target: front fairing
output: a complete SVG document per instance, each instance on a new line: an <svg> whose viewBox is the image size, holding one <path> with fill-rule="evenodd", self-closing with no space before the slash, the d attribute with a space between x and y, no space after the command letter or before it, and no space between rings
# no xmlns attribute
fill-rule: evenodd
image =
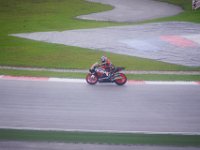
<svg viewBox="0 0 200 150"><path fill-rule="evenodd" d="M99 66L98 62L94 63L90 68L92 70L98 66Z"/></svg>

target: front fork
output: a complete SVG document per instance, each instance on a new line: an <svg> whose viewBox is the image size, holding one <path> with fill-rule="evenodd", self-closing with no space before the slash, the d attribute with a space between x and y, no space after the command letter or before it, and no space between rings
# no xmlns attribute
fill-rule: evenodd
<svg viewBox="0 0 200 150"><path fill-rule="evenodd" d="M91 78L94 79L95 78L95 74L91 73Z"/></svg>

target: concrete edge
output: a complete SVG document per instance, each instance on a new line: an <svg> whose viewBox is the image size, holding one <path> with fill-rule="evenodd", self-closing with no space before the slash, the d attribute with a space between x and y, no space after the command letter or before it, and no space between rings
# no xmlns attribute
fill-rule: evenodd
<svg viewBox="0 0 200 150"><path fill-rule="evenodd" d="M64 78L57 78L41 77L19 76L0 75L0 80L13 80L30 81L42 81L55 82L72 83L86 83L85 79L80 79ZM128 80L127 83L129 85L142 85L146 84L151 85L200 85L200 81L152 81L136 80Z"/></svg>

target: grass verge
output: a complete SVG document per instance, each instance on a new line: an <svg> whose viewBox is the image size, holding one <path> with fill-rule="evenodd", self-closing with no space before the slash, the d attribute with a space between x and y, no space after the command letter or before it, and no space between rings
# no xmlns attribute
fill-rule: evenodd
<svg viewBox="0 0 200 150"><path fill-rule="evenodd" d="M51 77L68 78L84 78L86 77L86 73L78 73L70 72L72 73L66 72L59 72L41 71L25 71L2 69L0 69L0 75L5 75L22 76L26 76L43 77ZM150 74L127 74L127 78L130 80L138 80L155 81L200 81L200 75L168 75Z"/></svg>
<svg viewBox="0 0 200 150"><path fill-rule="evenodd" d="M172 64L146 59L141 58L109 53L101 51L96 51L75 47L39 42L29 40L14 38L16 37L8 37L8 41L12 39L13 41L12 46L5 46L6 40L3 45L0 46L0 65L11 66L35 67L52 68L63 68L68 69L72 68L81 69L85 69L89 68L92 64L100 59L100 56L105 55L111 59L113 64L118 65L123 65L128 70L188 70L186 71L193 70L200 70L200 67L189 67Z"/></svg>
<svg viewBox="0 0 200 150"><path fill-rule="evenodd" d="M116 144L116 145L120 144L127 145L131 144L148 145L153 145L174 146L191 146L200 147L200 136L198 135L183 135L161 134L143 134L121 133L104 133L82 132L78 132L46 131L24 130L4 129L0 129L0 140L5 140L26 141L38 141L57 142L76 143L80 143L101 144Z"/></svg>

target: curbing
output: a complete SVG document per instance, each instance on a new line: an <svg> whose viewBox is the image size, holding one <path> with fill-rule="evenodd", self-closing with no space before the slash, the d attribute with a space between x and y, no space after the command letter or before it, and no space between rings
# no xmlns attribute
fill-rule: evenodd
<svg viewBox="0 0 200 150"><path fill-rule="evenodd" d="M80 79L64 78L56 78L40 77L35 77L19 76L14 76L0 75L0 80L14 80L31 81L42 81L57 82L74 83L86 83L85 79ZM128 80L127 83L129 85L142 85L146 84L151 85L200 85L200 81L152 81L136 80Z"/></svg>

